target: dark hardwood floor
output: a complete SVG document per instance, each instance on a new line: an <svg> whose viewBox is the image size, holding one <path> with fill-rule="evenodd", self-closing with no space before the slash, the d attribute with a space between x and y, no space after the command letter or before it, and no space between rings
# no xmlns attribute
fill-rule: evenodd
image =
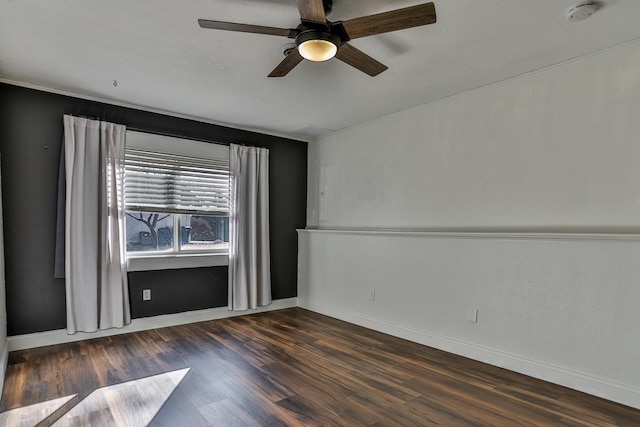
<svg viewBox="0 0 640 427"><path fill-rule="evenodd" d="M640 411L518 374L369 330L301 309L296 308L21 351L11 353L0 409L8 417L12 409L69 396L69 400L39 425L80 425L138 425L148 423L128 418L132 411L150 410L150 426L219 426L334 425L356 426L441 425L451 426L518 425L640 425ZM146 395L154 395L153 387L169 392L178 384L154 417L155 409L141 409ZM127 382L116 392L105 393L106 407L82 405L95 390ZM132 380L161 378L168 372L174 373L174 384L159 386ZM88 412L81 417L69 415L72 410ZM113 395L129 392L120 401Z"/></svg>

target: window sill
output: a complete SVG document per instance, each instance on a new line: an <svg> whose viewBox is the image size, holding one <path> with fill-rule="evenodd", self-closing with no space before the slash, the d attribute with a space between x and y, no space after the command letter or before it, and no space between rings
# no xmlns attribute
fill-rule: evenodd
<svg viewBox="0 0 640 427"><path fill-rule="evenodd" d="M131 272L140 271L175 269L192 268L219 266L224 266L228 265L228 254L190 254L186 255L182 254L178 255L174 254L157 255L149 256L129 257L127 260L127 271Z"/></svg>

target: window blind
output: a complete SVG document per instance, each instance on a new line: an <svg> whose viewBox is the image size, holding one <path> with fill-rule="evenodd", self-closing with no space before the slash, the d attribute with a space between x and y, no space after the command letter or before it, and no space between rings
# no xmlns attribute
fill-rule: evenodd
<svg viewBox="0 0 640 427"><path fill-rule="evenodd" d="M150 212L228 214L229 208L229 161L197 158L173 154L161 153L126 147L125 152L125 204L127 210Z"/></svg>

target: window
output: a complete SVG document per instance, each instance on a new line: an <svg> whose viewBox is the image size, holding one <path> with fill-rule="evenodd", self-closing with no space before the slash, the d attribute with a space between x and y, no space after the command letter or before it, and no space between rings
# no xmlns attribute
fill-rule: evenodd
<svg viewBox="0 0 640 427"><path fill-rule="evenodd" d="M210 254L224 254L228 253L229 229L229 188L228 147L211 144L128 131L125 157L126 252L128 258L150 256L164 256Z"/></svg>
<svg viewBox="0 0 640 427"><path fill-rule="evenodd" d="M229 237L229 220L228 215L215 215L175 214L160 212L148 212L127 210L126 215L127 245L127 253L166 253L181 252L185 253L220 252L227 252Z"/></svg>

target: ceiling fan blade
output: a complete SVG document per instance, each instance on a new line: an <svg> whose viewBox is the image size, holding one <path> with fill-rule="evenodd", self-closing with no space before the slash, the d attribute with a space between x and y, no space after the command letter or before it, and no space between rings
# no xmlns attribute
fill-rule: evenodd
<svg viewBox="0 0 640 427"><path fill-rule="evenodd" d="M342 23L350 38L352 39L399 30L436 23L436 15L434 3L427 3L419 5L395 10L344 21Z"/></svg>
<svg viewBox="0 0 640 427"><path fill-rule="evenodd" d="M300 16L304 20L317 22L325 24L326 22L326 17L322 0L296 0Z"/></svg>
<svg viewBox="0 0 640 427"><path fill-rule="evenodd" d="M303 57L299 53L297 49L293 49L284 59L267 77L282 77L286 75L302 61Z"/></svg>
<svg viewBox="0 0 640 427"><path fill-rule="evenodd" d="M261 34L289 37L291 30L282 28L271 27L247 24L232 23L228 22L199 19L198 22L201 28L213 29Z"/></svg>
<svg viewBox="0 0 640 427"><path fill-rule="evenodd" d="M340 60L373 77L388 69L388 67L369 56L351 45L345 42L338 50L336 57Z"/></svg>

